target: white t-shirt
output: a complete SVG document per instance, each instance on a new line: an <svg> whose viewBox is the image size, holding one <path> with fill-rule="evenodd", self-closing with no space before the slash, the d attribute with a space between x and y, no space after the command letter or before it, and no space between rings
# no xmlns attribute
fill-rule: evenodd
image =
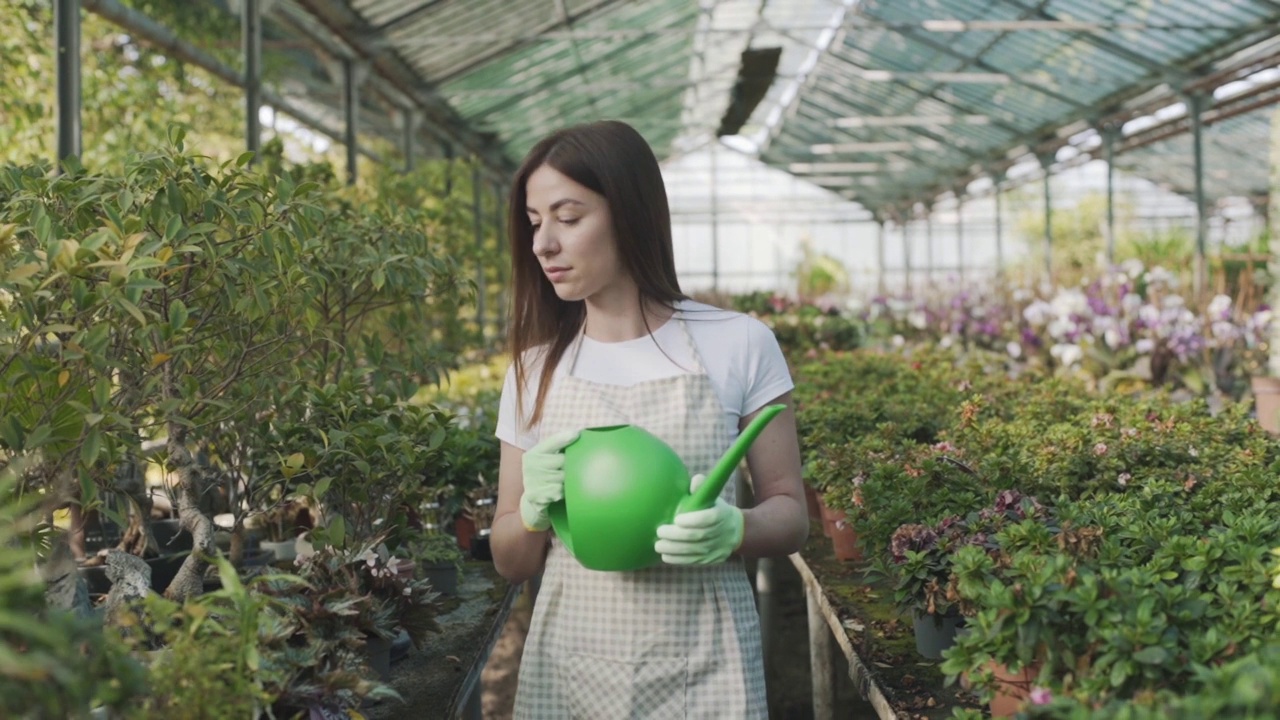
<svg viewBox="0 0 1280 720"><path fill-rule="evenodd" d="M750 316L691 301L677 303L677 315L646 337L608 344L585 337L573 373L575 377L594 382L625 386L697 371L694 360L677 319L683 319L722 406L725 425L731 438L737 438L739 421L795 387L775 335L765 324ZM523 396L524 411L517 416L514 369L508 369L502 392L495 434L499 439L527 451L539 438L538 426L525 429L523 423L537 394L541 368L534 362L526 366L528 388ZM552 380L565 376L570 363L571 347L558 364Z"/></svg>

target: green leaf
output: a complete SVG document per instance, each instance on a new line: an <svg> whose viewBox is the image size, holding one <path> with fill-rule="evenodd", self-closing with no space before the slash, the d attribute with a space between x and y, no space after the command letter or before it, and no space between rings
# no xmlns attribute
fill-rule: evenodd
<svg viewBox="0 0 1280 720"><path fill-rule="evenodd" d="M1149 646L1138 652L1133 655L1134 660L1143 664L1156 665L1162 664L1168 660L1169 654L1165 648L1160 646Z"/></svg>
<svg viewBox="0 0 1280 720"><path fill-rule="evenodd" d="M345 544L345 522L341 516L335 516L328 526L328 529L331 541L334 545L340 547Z"/></svg>
<svg viewBox="0 0 1280 720"><path fill-rule="evenodd" d="M181 299L175 299L171 304L169 310L169 323L174 332L180 332L186 325L189 315L187 308Z"/></svg>
<svg viewBox="0 0 1280 720"><path fill-rule="evenodd" d="M86 466L92 466L97 460L102 448L102 441L101 434L98 428L94 427L87 434L84 442L81 447L81 462Z"/></svg>
<svg viewBox="0 0 1280 720"><path fill-rule="evenodd" d="M37 220L34 228L37 240L43 245L48 245L52 237L52 223L48 215L43 215Z"/></svg>
<svg viewBox="0 0 1280 720"><path fill-rule="evenodd" d="M51 428L46 424L41 424L31 431L31 433L27 436L25 444L25 449L29 450L37 448L47 442L51 435Z"/></svg>
<svg viewBox="0 0 1280 720"><path fill-rule="evenodd" d="M172 212L180 215L186 212L186 208L185 199L175 181L171 179L166 183L166 194L169 206Z"/></svg>
<svg viewBox="0 0 1280 720"><path fill-rule="evenodd" d="M329 489L332 479L331 477L324 477L316 483L313 492L314 497L321 499Z"/></svg>
<svg viewBox="0 0 1280 720"><path fill-rule="evenodd" d="M374 269L371 277L371 281L375 290L381 290L385 283L386 278L385 273L381 267Z"/></svg>
<svg viewBox="0 0 1280 720"><path fill-rule="evenodd" d="M240 154L235 161L237 167L243 167L252 161L256 153L253 151L247 151Z"/></svg>
<svg viewBox="0 0 1280 720"><path fill-rule="evenodd" d="M118 306L126 311L137 320L140 325L147 325L146 317L138 307L131 301L123 297L118 297L114 300Z"/></svg>
<svg viewBox="0 0 1280 720"><path fill-rule="evenodd" d="M164 234L164 239L167 241L174 239L182 228L182 217L179 215L173 215L170 218L166 226Z"/></svg>

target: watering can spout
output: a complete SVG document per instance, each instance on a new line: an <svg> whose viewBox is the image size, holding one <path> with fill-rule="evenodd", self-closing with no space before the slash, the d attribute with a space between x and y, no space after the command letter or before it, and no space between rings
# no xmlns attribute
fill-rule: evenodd
<svg viewBox="0 0 1280 720"><path fill-rule="evenodd" d="M783 403L764 407L714 466L697 490L680 502L677 513L706 509L712 507L732 474L764 427L787 407Z"/></svg>

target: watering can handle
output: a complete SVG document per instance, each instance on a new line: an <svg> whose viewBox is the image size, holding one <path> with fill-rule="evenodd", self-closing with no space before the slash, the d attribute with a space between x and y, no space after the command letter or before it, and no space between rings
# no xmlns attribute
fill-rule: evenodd
<svg viewBox="0 0 1280 720"><path fill-rule="evenodd" d="M759 434L770 421L788 406L782 404L774 404L766 407L760 411L747 428L743 430L735 442L718 461L700 487L678 504L677 513L707 509L712 507L735 469Z"/></svg>

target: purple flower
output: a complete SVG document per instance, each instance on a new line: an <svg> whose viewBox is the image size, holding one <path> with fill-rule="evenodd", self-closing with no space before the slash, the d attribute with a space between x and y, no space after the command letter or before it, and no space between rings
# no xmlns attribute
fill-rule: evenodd
<svg viewBox="0 0 1280 720"><path fill-rule="evenodd" d="M1031 704L1038 706L1047 705L1051 703L1053 698L1052 694L1049 689L1041 687L1033 687L1030 692L1029 697Z"/></svg>

